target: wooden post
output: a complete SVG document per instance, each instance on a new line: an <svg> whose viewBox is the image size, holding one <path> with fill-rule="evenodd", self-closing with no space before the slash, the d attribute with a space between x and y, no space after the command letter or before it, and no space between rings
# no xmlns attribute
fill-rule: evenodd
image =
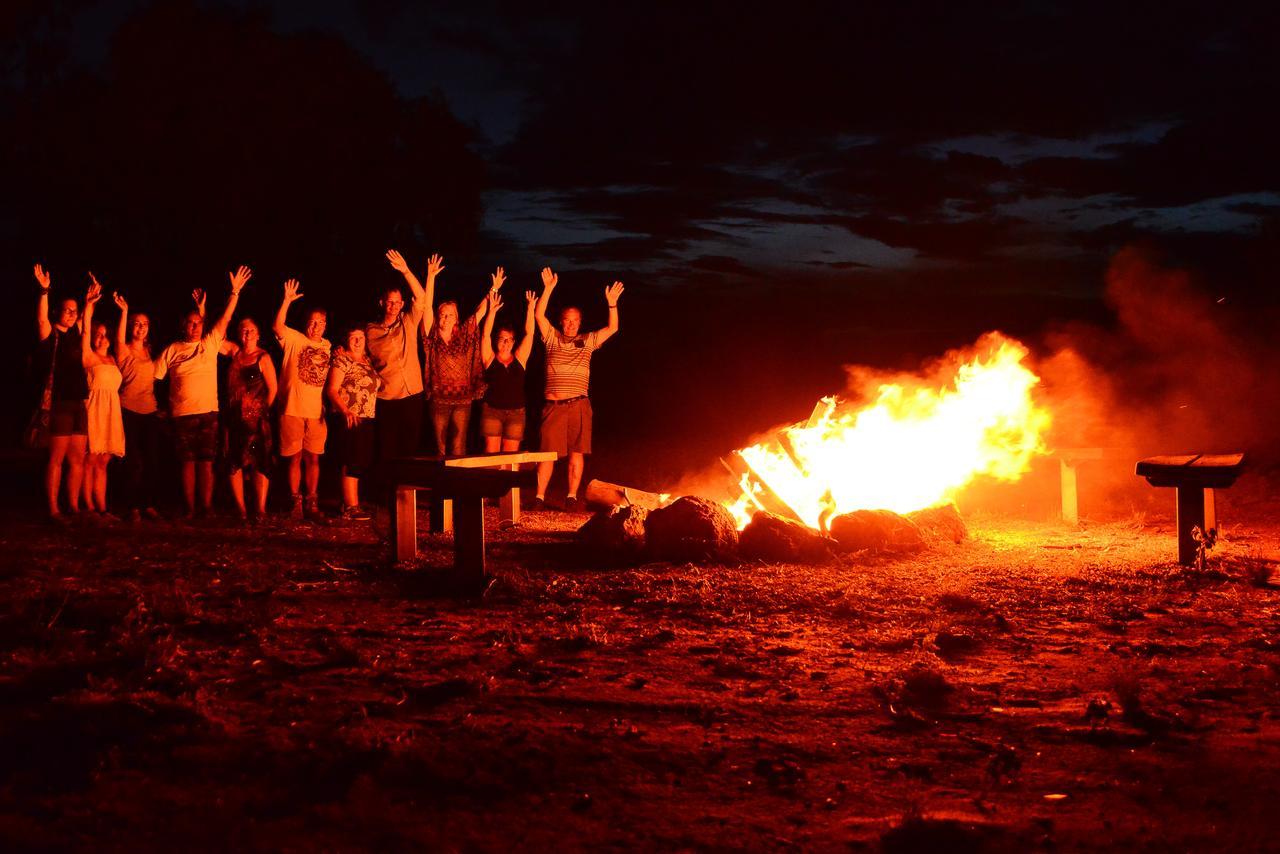
<svg viewBox="0 0 1280 854"><path fill-rule="evenodd" d="M429 512L429 530L434 533L448 533L454 529L453 510L453 500L442 499L434 495Z"/></svg>
<svg viewBox="0 0 1280 854"><path fill-rule="evenodd" d="M518 523L520 519L520 491L518 487L513 487L509 492L500 498L500 521L507 522L513 525ZM509 469L514 472L519 470L519 464L510 464Z"/></svg>
<svg viewBox="0 0 1280 854"><path fill-rule="evenodd" d="M1074 525L1079 523L1077 481L1077 471L1074 461L1069 461L1064 457L1060 457L1061 506L1063 519L1067 524Z"/></svg>
<svg viewBox="0 0 1280 854"><path fill-rule="evenodd" d="M1216 512L1216 503L1214 490L1211 488L1204 489L1204 530L1207 531L1217 529Z"/></svg>
<svg viewBox="0 0 1280 854"><path fill-rule="evenodd" d="M460 579L482 583L485 575L484 499L480 497L456 498L456 524L454 529L455 569Z"/></svg>
<svg viewBox="0 0 1280 854"><path fill-rule="evenodd" d="M1205 514L1207 502L1204 488L1189 486L1179 486L1176 490L1178 547L1179 563L1185 566L1195 565L1199 545L1191 534L1193 527L1200 527L1204 532L1206 523Z"/></svg>
<svg viewBox="0 0 1280 854"><path fill-rule="evenodd" d="M397 561L406 561L415 558L417 554L416 539L416 489L409 487L396 488L392 508L392 522L395 546L395 557Z"/></svg>

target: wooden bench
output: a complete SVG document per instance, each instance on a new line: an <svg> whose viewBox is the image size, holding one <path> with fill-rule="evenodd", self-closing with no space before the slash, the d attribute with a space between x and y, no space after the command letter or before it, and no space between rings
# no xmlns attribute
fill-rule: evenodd
<svg viewBox="0 0 1280 854"><path fill-rule="evenodd" d="M383 465L382 480L391 490L392 532L396 561L409 560L417 555L417 490L431 490L435 499L431 517L432 530L454 532L454 565L459 574L480 581L485 575L484 502L485 498L500 498L501 518L512 523L518 522L520 514L519 490L536 486L536 473L532 470L519 470L522 464L557 460L555 452L515 452L456 457L418 456L395 459Z"/></svg>
<svg viewBox="0 0 1280 854"><path fill-rule="evenodd" d="M1146 479L1152 486L1176 488L1178 549L1179 563L1192 566L1196 561L1198 544L1193 532L1198 527L1203 534L1216 533L1217 526L1214 490L1229 488L1237 479L1243 467L1244 454L1237 453L1220 455L1194 454L1151 457L1137 462L1135 474Z"/></svg>

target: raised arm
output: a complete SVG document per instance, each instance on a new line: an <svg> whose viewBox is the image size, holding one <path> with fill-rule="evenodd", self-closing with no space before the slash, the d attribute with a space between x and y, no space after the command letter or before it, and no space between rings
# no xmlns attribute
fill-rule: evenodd
<svg viewBox="0 0 1280 854"><path fill-rule="evenodd" d="M486 300L489 305L484 320L480 343L482 363L485 368L489 367L495 356L491 338L496 315L502 304L501 298L496 290L491 290L488 294Z"/></svg>
<svg viewBox="0 0 1280 854"><path fill-rule="evenodd" d="M286 319L288 310L292 303L303 296L300 290L300 282L295 279L289 279L284 283L282 300L273 324L273 331L277 338L283 340L287 329Z"/></svg>
<svg viewBox="0 0 1280 854"><path fill-rule="evenodd" d="M516 348L515 357L523 367L527 367L527 363L532 351L534 339L535 313L538 297L537 293L533 291L526 291L525 296L527 304L523 337Z"/></svg>
<svg viewBox="0 0 1280 854"><path fill-rule="evenodd" d="M624 290L623 282L615 281L612 285L605 287L605 297L609 313L608 325L596 331L596 346L601 345L618 331L619 327L618 301Z"/></svg>
<svg viewBox="0 0 1280 854"><path fill-rule="evenodd" d="M230 284L230 294L222 314L215 324L212 331L216 332L218 336L225 339L228 326L238 301L240 293L243 288L252 275L252 271L247 266L241 265L236 272L229 274Z"/></svg>
<svg viewBox="0 0 1280 854"><path fill-rule="evenodd" d="M120 292L116 291L111 295L120 312L116 333L116 358L118 362L127 351L128 305L127 301Z"/></svg>
<svg viewBox="0 0 1280 854"><path fill-rule="evenodd" d="M540 274L543 284L543 289L536 306L535 318L540 333L544 339L551 334L552 325L547 318L546 313L552 293L558 282L558 276L548 267L544 267Z"/></svg>
<svg viewBox="0 0 1280 854"><path fill-rule="evenodd" d="M201 318L206 318L206 313L207 295L204 289L200 288L195 288L192 292L191 296L196 310Z"/></svg>
<svg viewBox="0 0 1280 854"><path fill-rule="evenodd" d="M423 300L426 295L424 287L413 273L401 254L397 250L391 249L385 253L387 259L393 268L402 274L410 288L414 299Z"/></svg>
<svg viewBox="0 0 1280 854"><path fill-rule="evenodd" d="M53 328L49 318L49 297L51 285L51 275L39 264L34 264L34 275L40 287L40 293L37 310L37 327L40 341L46 340L51 334Z"/></svg>
<svg viewBox="0 0 1280 854"><path fill-rule="evenodd" d="M472 321L477 323L486 317L490 312L490 305L492 297L497 294L505 281L505 270L501 267L497 267L495 273L491 274L491 287L479 304L472 317Z"/></svg>
<svg viewBox="0 0 1280 854"><path fill-rule="evenodd" d="M91 272L90 275L91 283L86 292L82 322L82 364L87 368L91 366L97 361L92 348L93 315L96 304L101 297L101 286Z"/></svg>

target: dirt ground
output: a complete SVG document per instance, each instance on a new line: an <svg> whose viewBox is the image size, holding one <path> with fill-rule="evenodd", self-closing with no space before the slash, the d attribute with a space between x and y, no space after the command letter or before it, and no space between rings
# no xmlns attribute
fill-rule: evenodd
<svg viewBox="0 0 1280 854"><path fill-rule="evenodd" d="M586 517L544 512L514 531L489 533L492 582L482 597L452 596L443 582L452 556L448 537L428 537L419 564L392 568L374 527L174 525L56 530L19 511L0 524L0 726L0 845L9 850L57 847L576 849L655 848L1023 850L1041 848L1275 849L1280 771L1280 589L1270 579L1280 553L1280 523L1266 513L1268 486L1256 484L1220 498L1225 534L1206 573L1177 567L1171 519L1151 516L1073 528L991 517L969 517L972 541L904 559L855 555L828 566L651 564L621 569L584 565L572 532Z"/></svg>

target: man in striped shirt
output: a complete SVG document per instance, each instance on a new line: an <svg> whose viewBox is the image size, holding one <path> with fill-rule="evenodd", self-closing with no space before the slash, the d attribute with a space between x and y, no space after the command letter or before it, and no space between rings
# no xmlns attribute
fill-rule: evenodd
<svg viewBox="0 0 1280 854"><path fill-rule="evenodd" d="M552 326L545 313L552 293L558 282L558 276L548 267L541 271L543 290L537 303L535 316L546 351L546 382L541 422L541 451L551 450L568 457L568 490L564 510L571 512L578 510L577 492L583 474L584 455L591 452L592 411L588 397L591 355L619 329L618 301L624 289L623 283L616 281L604 289L609 317L608 326L586 334L580 334L581 312L577 307L567 307L561 311L559 329ZM535 509L544 508L546 489L553 471L554 462L538 463Z"/></svg>

